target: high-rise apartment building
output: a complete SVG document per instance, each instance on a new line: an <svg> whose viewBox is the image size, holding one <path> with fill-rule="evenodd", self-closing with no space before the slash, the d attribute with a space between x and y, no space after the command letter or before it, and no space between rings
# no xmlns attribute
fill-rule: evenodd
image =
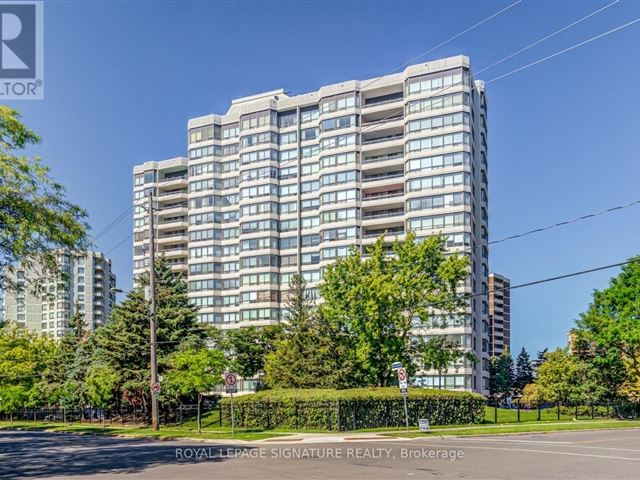
<svg viewBox="0 0 640 480"><path fill-rule="evenodd" d="M190 298L199 307L200 320L228 328L279 322L287 298L289 278L299 271L313 289L320 283L324 266L345 255L353 244L363 250L385 232L390 242L413 230L419 238L443 233L450 251L464 252L470 256L472 271L461 292L486 292L488 288L487 214L487 104L483 82L472 80L468 57L458 56L407 67L404 72L362 81L353 80L323 87L313 93L290 96L283 89L233 100L227 114L202 116L188 121L188 157L141 164L134 168L134 276L145 272L148 263L147 196L154 195L157 212L157 250L172 261L174 270L186 274ZM483 391L488 387L488 299L484 296L474 296L465 314L446 318L447 327L420 333L427 335L451 335L480 359L476 366L459 364L445 373L443 387ZM414 380L421 386L438 387L438 374L424 371Z"/></svg>
<svg viewBox="0 0 640 480"><path fill-rule="evenodd" d="M490 273L489 278L489 320L490 324L489 345L489 350L490 356L499 356L503 351L507 350L511 351L510 338L510 279L495 273Z"/></svg>
<svg viewBox="0 0 640 480"><path fill-rule="evenodd" d="M64 272L64 278L52 278L36 265L28 269L17 267L14 272L7 272L8 278L16 288L5 292L3 311L5 321L14 321L30 330L43 333L55 338L60 338L67 328L69 319L77 311L84 314L84 320L88 329L93 329L105 323L115 302L115 275L111 270L111 260L105 257L102 253L89 251L78 254L59 253L58 258L60 271Z"/></svg>

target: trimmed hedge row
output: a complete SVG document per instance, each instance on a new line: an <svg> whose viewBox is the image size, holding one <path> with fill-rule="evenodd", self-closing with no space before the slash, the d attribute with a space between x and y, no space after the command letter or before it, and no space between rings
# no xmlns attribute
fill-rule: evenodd
<svg viewBox="0 0 640 480"><path fill-rule="evenodd" d="M334 431L342 431L366 428L401 427L405 426L404 403L397 387L367 388L343 390L315 389L305 389L269 390L234 398L234 411L235 423L238 427L266 429L312 429ZM409 389L407 401L410 425L418 425L418 418L427 418L434 425L481 423L484 417L485 398L480 395L464 392L456 392L443 390ZM230 398L224 398L222 404L224 421L230 424Z"/></svg>

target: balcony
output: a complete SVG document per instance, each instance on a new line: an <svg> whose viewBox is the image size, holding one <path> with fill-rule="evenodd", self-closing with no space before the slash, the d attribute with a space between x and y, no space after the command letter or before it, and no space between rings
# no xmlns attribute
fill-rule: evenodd
<svg viewBox="0 0 640 480"><path fill-rule="evenodd" d="M404 189L394 190L377 192L369 193L370 194L363 193L362 201L370 201L384 199L402 197L404 196Z"/></svg>
<svg viewBox="0 0 640 480"><path fill-rule="evenodd" d="M399 160L403 159L403 154L404 153L400 152L395 153L380 155L370 157L362 159L362 164L368 164L388 161Z"/></svg>
<svg viewBox="0 0 640 480"><path fill-rule="evenodd" d="M394 135L390 135L371 139L365 140L362 141L362 145L371 145L376 144L393 141L395 140L402 139L404 135L402 134L396 134Z"/></svg>
<svg viewBox="0 0 640 480"><path fill-rule="evenodd" d="M398 208L396 209L382 210L367 212L363 213L362 218L363 221L373 219L378 219L394 217L404 216L404 208Z"/></svg>
<svg viewBox="0 0 640 480"><path fill-rule="evenodd" d="M397 236L405 234L404 227L394 227L396 228L376 229L363 232L363 239L367 239L378 238L384 234L387 239Z"/></svg>
<svg viewBox="0 0 640 480"><path fill-rule="evenodd" d="M369 175L363 178L362 181L364 183L373 182L381 180L385 180L398 178L402 178L404 175L403 171L395 171L391 172L377 174Z"/></svg>

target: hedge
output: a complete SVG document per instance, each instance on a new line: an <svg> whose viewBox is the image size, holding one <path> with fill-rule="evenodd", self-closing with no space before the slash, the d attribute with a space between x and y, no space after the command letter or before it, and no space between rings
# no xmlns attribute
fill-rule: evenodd
<svg viewBox="0 0 640 480"><path fill-rule="evenodd" d="M267 390L234 398L234 417L236 426L243 428L274 429L307 429L337 431L355 430L365 428L396 427L404 427L405 420L403 399L397 387L367 388L341 390L319 389L295 389ZM416 388L409 389L407 401L410 425L417 426L419 418L427 418L434 425L481 423L484 416L485 399L480 395L471 393ZM230 398L223 398L222 405L224 422L230 424Z"/></svg>

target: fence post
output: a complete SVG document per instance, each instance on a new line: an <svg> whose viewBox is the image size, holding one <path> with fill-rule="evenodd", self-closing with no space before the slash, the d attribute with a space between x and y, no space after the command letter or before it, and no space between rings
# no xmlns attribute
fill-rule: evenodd
<svg viewBox="0 0 640 480"><path fill-rule="evenodd" d="M517 408L517 422L520 422L520 404L518 401Z"/></svg>
<svg viewBox="0 0 640 480"><path fill-rule="evenodd" d="M575 417L577 420L578 416L578 406L576 403L575 408Z"/></svg>
<svg viewBox="0 0 640 480"><path fill-rule="evenodd" d="M338 421L337 429L339 432L342 431L342 417L341 400L337 400L337 423Z"/></svg>
<svg viewBox="0 0 640 480"><path fill-rule="evenodd" d="M560 420L560 403L558 400L557 405L557 420Z"/></svg>
<svg viewBox="0 0 640 480"><path fill-rule="evenodd" d="M594 406L592 402L591 407L591 418L593 421L594 417Z"/></svg>
<svg viewBox="0 0 640 480"><path fill-rule="evenodd" d="M223 416L222 407L222 402L220 401L218 402L219 420L219 426L222 427L222 414Z"/></svg>
<svg viewBox="0 0 640 480"><path fill-rule="evenodd" d="M356 430L356 411L353 404L354 404L353 400L351 403L352 417L352 430Z"/></svg>
<svg viewBox="0 0 640 480"><path fill-rule="evenodd" d="M539 401L537 404L537 420L540 421L541 421L541 409Z"/></svg>

